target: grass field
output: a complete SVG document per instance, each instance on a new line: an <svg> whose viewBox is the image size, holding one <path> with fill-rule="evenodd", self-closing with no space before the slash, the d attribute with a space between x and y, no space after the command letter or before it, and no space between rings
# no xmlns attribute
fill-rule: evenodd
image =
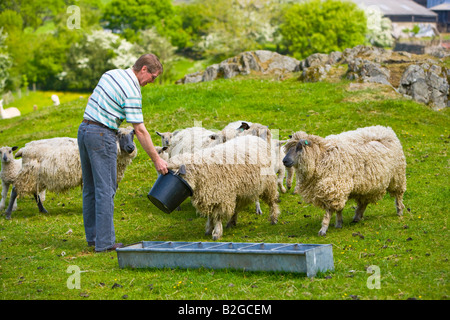
<svg viewBox="0 0 450 320"><path fill-rule="evenodd" d="M119 269L116 252L96 254L86 245L81 210L81 189L75 189L66 194L47 193L45 204L49 214L40 214L32 197L19 199L18 208L9 221L0 216L0 299L27 300L80 299L84 300L109 299L266 299L283 300L298 299L331 300L374 299L383 300L430 299L449 300L449 233L447 221L450 195L449 184L450 110L432 111L427 107L396 95L383 86L350 91L348 83L300 83L293 78L282 82L238 77L234 79L187 85L146 86L143 90L144 119L156 145L160 142L154 131L169 131L192 126L199 120L206 129L221 129L229 122L242 119L267 125L272 129L278 129L281 139L298 130L322 136L372 125L392 126L402 143L407 160L407 191L404 198L406 209L402 218L397 217L393 199L388 195L376 204L369 205L363 220L355 225L351 223L354 203L348 203L343 213L344 225L342 229L335 229L333 219L326 237L318 237L323 211L304 202L299 195L281 194L279 223L275 226L268 223L268 207L262 204L263 216L256 216L252 205L241 213L236 227L224 230L222 241L243 242L316 243L332 244L335 269L308 279L304 274L197 269ZM188 198L182 205L180 210L166 215L151 204L146 196L157 177L154 167L139 145L138 156L127 170L115 197L115 225L117 241L129 244L144 240L211 241L211 237L204 235L205 219L197 215ZM13 119L0 120L0 145L21 146L32 140L61 136L75 137L87 99L77 99L57 107L49 106ZM367 284L371 274L365 269L372 264L380 268L380 289L370 289ZM72 273L67 273L68 266L80 267L80 289L68 289L67 282Z"/></svg>

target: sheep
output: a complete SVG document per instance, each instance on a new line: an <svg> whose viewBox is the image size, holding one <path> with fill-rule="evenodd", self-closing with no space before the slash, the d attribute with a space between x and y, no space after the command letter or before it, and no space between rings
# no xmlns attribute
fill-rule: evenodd
<svg viewBox="0 0 450 320"><path fill-rule="evenodd" d="M210 137L211 141L210 140L209 146L213 146L222 143L226 142L238 136L251 135L258 136L264 139L269 143L268 146L270 146L271 133L267 126L257 123L251 123L243 121L237 128L238 121L229 124L223 129L217 133L213 133Z"/></svg>
<svg viewBox="0 0 450 320"><path fill-rule="evenodd" d="M0 115L2 119L7 119L19 116L21 115L21 114L18 108L12 107L5 109L3 107L3 99L0 99Z"/></svg>
<svg viewBox="0 0 450 320"><path fill-rule="evenodd" d="M65 192L75 187L82 185L82 175L80 158L77 139L66 137L55 138L33 141L28 143L16 153L16 157L22 156L22 168L19 173L17 178L11 195L11 199L31 194L33 194L36 200L40 212L47 213L42 203L40 193L46 190L54 192ZM123 179L125 170L127 167L137 155L137 148L133 141L134 135L134 131L131 127L119 129L117 135L117 146L118 150L117 161L117 184ZM12 208L11 203L6 212L6 217L10 220Z"/></svg>
<svg viewBox="0 0 450 320"><path fill-rule="evenodd" d="M364 211L369 203L373 203L381 199L387 191L395 198L396 208L398 216L402 215L404 207L403 202L403 195L406 190L406 162L401 144L395 133L390 127L372 126L342 133L338 135L331 135L324 138L299 131L295 133L285 146L286 157L282 160L286 167L295 167L301 195L305 201L325 210L325 213L319 235L325 236L333 213L336 212L336 228L342 228L342 211L348 199L355 199L357 203L353 222L357 222L362 219Z"/></svg>
<svg viewBox="0 0 450 320"><path fill-rule="evenodd" d="M0 148L1 164L0 178L2 182L2 198L0 202L0 210L3 210L5 207L7 197L10 185L13 185L22 166L22 159L14 159L14 155L13 152L19 148L16 146L11 147L5 146ZM17 208L17 200L15 200L13 204L12 209L14 212Z"/></svg>
<svg viewBox="0 0 450 320"><path fill-rule="evenodd" d="M58 96L55 94L54 93L51 97L51 99L53 103L54 106L56 106L60 105L60 101Z"/></svg>
<svg viewBox="0 0 450 320"><path fill-rule="evenodd" d="M166 146L161 147L159 146L155 146L155 148L160 157L164 160L167 161L169 160L169 156L167 152L168 147Z"/></svg>
<svg viewBox="0 0 450 320"><path fill-rule="evenodd" d="M191 127L179 131L174 134L170 145L167 152L170 158L179 154L186 153L191 153L197 150L203 149L211 146L211 140L210 136L216 133L206 129L202 127Z"/></svg>
<svg viewBox="0 0 450 320"><path fill-rule="evenodd" d="M161 137L162 145L162 147L166 147L170 146L173 135L177 133L178 132L171 133L173 132L165 132L161 133L157 131L155 131L156 134Z"/></svg>
<svg viewBox="0 0 450 320"><path fill-rule="evenodd" d="M246 123L249 126L253 125L252 124L252 122L240 120L238 121L234 121L230 123L226 126L225 126L223 130L233 129L238 130L242 125L242 123Z"/></svg>
<svg viewBox="0 0 450 320"><path fill-rule="evenodd" d="M227 228L236 225L238 212L252 202L256 201L260 198L267 203L270 208L270 222L276 225L280 211L277 204L278 194L276 178L270 165L270 153L267 153L267 144L263 139L253 136L242 136L207 149L198 150L191 154L185 153L169 158L169 168L177 171L187 182L191 187L193 191L191 203L201 215L207 217L205 235L212 235L212 240L218 240L223 234L222 222L228 221Z"/></svg>

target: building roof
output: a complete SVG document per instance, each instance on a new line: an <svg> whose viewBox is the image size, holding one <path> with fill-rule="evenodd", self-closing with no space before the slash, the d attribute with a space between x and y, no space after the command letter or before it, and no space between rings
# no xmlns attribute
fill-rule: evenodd
<svg viewBox="0 0 450 320"><path fill-rule="evenodd" d="M411 0L355 0L351 0L361 7L376 6L380 8L381 12L386 16L403 16L401 15L410 16L423 16L436 17L437 15L436 13L415 2Z"/></svg>
<svg viewBox="0 0 450 320"><path fill-rule="evenodd" d="M450 11L450 3L442 3L442 4L429 8L429 10L436 11Z"/></svg>

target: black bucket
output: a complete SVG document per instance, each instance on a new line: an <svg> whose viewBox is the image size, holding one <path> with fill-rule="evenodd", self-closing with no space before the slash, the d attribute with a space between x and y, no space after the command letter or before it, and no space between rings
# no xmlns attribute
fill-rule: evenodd
<svg viewBox="0 0 450 320"><path fill-rule="evenodd" d="M178 175L174 174L171 170L165 175L160 175L151 189L147 196L152 203L162 211L166 213L170 213L182 203L187 197L192 196L193 192L191 188L187 182Z"/></svg>

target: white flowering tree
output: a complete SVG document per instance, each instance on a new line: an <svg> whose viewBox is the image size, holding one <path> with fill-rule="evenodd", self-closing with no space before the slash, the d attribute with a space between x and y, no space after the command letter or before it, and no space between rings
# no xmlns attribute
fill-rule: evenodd
<svg viewBox="0 0 450 320"><path fill-rule="evenodd" d="M193 47L194 51L198 52L206 56L214 56L222 58L225 56L231 56L246 50L252 50L259 49L267 44L275 41L274 35L277 27L272 22L279 9L280 0L217 0L213 1L205 0L195 0L194 4L198 10L198 14L203 22L201 30L202 35Z"/></svg>
<svg viewBox="0 0 450 320"><path fill-rule="evenodd" d="M367 32L366 36L369 43L375 46L382 47L391 47L394 42L392 35L392 24L389 18L383 16L383 14L378 6L374 5L363 8L367 18Z"/></svg>
<svg viewBox="0 0 450 320"><path fill-rule="evenodd" d="M58 75L58 79L62 82L64 88L75 90L86 90L93 89L101 76L107 70L120 68L125 69L131 67L139 56L135 49L134 45L117 35L105 30L95 30L85 36L83 40L79 43L75 43L70 49L68 61L63 71Z"/></svg>
<svg viewBox="0 0 450 320"><path fill-rule="evenodd" d="M10 69L12 65L12 61L9 55L6 50L7 48L5 44L5 41L7 37L7 34L3 32L3 28L0 28L0 94L4 90L7 81L9 77L9 69Z"/></svg>

